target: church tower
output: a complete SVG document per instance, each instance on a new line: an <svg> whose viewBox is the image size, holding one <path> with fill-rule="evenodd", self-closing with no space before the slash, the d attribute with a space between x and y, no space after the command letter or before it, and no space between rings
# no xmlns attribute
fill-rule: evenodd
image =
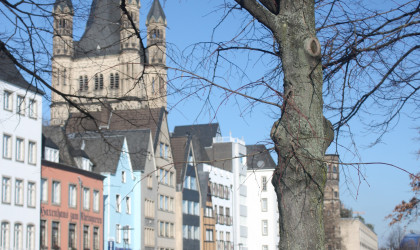
<svg viewBox="0 0 420 250"><path fill-rule="evenodd" d="M147 57L149 69L149 82L150 84L148 89L149 103L150 107L166 107L167 84L166 55L166 28L167 24L166 17L160 4L159 0L154 0L151 8L147 16L146 22L147 30Z"/></svg>
<svg viewBox="0 0 420 250"><path fill-rule="evenodd" d="M166 17L158 0L154 0L146 21L148 47L144 48L139 38L140 0L126 0L126 12L121 9L120 0L93 0L85 30L79 41L73 39L73 23L74 10L71 0L56 0L54 7L54 22L52 86L68 97L65 98L53 92L51 108L51 125L64 125L71 113L77 113L81 109L87 112L92 112L104 110L132 110L146 108L166 108L166 37ZM69 100L78 106L69 105Z"/></svg>
<svg viewBox="0 0 420 250"><path fill-rule="evenodd" d="M339 196L339 155L325 155L325 159L327 171L327 178L324 193L324 220L325 242L325 249L334 249L338 250L341 249L340 224L340 212L341 204Z"/></svg>
<svg viewBox="0 0 420 250"><path fill-rule="evenodd" d="M73 5L71 0L56 0L56 1L53 7L53 16L54 20L53 25L53 47L52 70L52 87L61 92L65 93L68 91L69 81L69 77L71 72L72 58L74 54L73 29L73 20L74 12ZM52 106L51 119L55 120L59 119L59 113L68 112L68 104L57 93L53 92L51 94ZM53 107L57 107L59 109L54 109Z"/></svg>

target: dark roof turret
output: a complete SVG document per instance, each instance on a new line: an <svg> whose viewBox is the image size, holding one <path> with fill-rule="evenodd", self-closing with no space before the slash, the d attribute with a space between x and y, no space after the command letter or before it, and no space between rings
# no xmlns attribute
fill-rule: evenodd
<svg viewBox="0 0 420 250"><path fill-rule="evenodd" d="M146 23L147 24L151 23L152 22L161 22L165 24L166 24L166 17L164 12L160 4L159 0L154 0L151 8L147 16ZM158 20L161 18L161 21Z"/></svg>

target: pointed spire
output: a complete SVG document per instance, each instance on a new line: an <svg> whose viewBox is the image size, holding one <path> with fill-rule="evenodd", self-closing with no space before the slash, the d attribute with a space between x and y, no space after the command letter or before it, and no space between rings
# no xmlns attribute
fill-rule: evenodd
<svg viewBox="0 0 420 250"><path fill-rule="evenodd" d="M166 17L162 8L160 4L159 0L154 0L151 8L147 16L146 25L152 22L161 22L165 24L166 26ZM158 20L161 19L161 21Z"/></svg>
<svg viewBox="0 0 420 250"><path fill-rule="evenodd" d="M58 11L57 10L57 8L59 8L61 12L65 12L65 8L67 7L69 12L73 15L74 14L74 10L72 2L72 0L56 0L54 4L54 12Z"/></svg>

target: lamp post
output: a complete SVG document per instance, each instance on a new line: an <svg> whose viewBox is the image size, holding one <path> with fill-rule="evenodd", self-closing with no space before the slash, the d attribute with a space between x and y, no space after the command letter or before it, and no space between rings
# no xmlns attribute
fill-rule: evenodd
<svg viewBox="0 0 420 250"><path fill-rule="evenodd" d="M82 249L81 246L82 239L81 236L82 226L81 219L81 215L82 199L82 189L83 185L82 181L79 176L78 178L80 190L80 196L79 201L80 199L79 206L79 248L80 250Z"/></svg>

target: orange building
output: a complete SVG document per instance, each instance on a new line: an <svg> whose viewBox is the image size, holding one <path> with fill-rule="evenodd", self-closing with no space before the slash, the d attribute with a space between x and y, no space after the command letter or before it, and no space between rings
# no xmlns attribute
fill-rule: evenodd
<svg viewBox="0 0 420 250"><path fill-rule="evenodd" d="M104 176L82 169L50 161L42 160L41 181L41 212L40 249L89 249L96 250L103 249L103 182Z"/></svg>

